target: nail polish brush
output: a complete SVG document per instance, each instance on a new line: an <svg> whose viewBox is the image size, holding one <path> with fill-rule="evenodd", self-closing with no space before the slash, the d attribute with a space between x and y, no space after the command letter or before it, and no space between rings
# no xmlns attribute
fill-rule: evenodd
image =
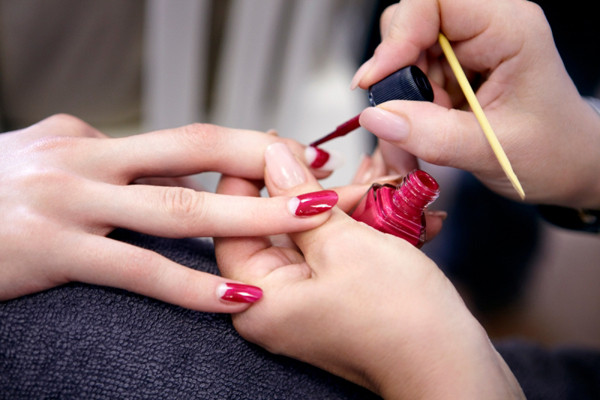
<svg viewBox="0 0 600 400"><path fill-rule="evenodd" d="M396 100L433 101L433 91L429 81L425 74L416 66L412 65L403 68L395 72L378 82L369 87L368 92L369 103L374 106L387 101ZM310 146L314 147L338 137L343 136L360 127L359 121L360 113L358 115L338 126L334 131L319 139L311 143Z"/></svg>

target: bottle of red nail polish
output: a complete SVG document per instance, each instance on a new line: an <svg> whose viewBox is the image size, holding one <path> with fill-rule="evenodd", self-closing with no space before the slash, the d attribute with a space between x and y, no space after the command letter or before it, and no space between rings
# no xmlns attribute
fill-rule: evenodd
<svg viewBox="0 0 600 400"><path fill-rule="evenodd" d="M421 247L425 240L425 222L424 209L439 196L439 186L435 179L425 171L415 169L406 176L396 185L388 183L384 184L373 184L367 193L359 203L351 215L355 219L363 222L385 233L391 234L404 239L417 247Z"/></svg>

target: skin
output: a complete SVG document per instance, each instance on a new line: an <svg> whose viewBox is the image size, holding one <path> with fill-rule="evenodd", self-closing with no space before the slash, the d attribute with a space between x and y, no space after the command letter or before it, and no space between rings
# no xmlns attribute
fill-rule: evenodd
<svg viewBox="0 0 600 400"><path fill-rule="evenodd" d="M327 214L299 218L286 208L290 197L263 199L234 197L199 191L184 187L160 186L165 183L182 185L180 177L209 170L239 175L249 179L262 180L264 167L263 152L270 143L283 140L273 135L198 124L112 140L77 118L67 115L56 115L25 129L0 135L0 243L0 300L6 300L47 289L71 281L77 281L122 288L195 310L222 312L240 312L250 305L221 300L216 294L218 285L231 280L196 271L175 263L151 251L107 238L107 234L117 227L165 237L234 236L252 236L310 229L324 222ZM288 140L295 152L302 156L305 147ZM312 170L316 175L325 176L328 172Z"/></svg>
<svg viewBox="0 0 600 400"><path fill-rule="evenodd" d="M600 182L597 178L600 167L596 159L600 146L600 118L580 96L566 71L555 47L549 26L539 6L523 0L486 1L470 0L405 0L385 11L381 19L382 41L371 59L360 68L353 81L353 86L367 87L400 67L416 62L434 82L436 104L399 101L389 102L375 109L367 109L361 116L361 125L397 148L384 154L388 166L399 164L395 157L401 150L434 164L455 167L472 172L485 184L497 193L513 199L518 198L496 160L474 116L470 111L459 109L465 104L437 42L437 35L441 30L447 36L468 76L478 76L481 83L476 94L518 177L524 188L527 202L554 204L572 207L600 208ZM400 119L406 124L406 132L400 136L391 122Z"/></svg>
<svg viewBox="0 0 600 400"><path fill-rule="evenodd" d="M261 285L266 295L248 310L233 316L235 326L242 336L274 353L287 355L315 365L366 387L387 398L476 398L497 399L520 398L522 394L518 384L491 344L484 330L470 313L454 288L434 262L406 241L380 232L349 217L346 212L347 204L341 201L326 223L307 231L289 234L283 241L281 237L229 238L215 238L215 248L219 267L225 276ZM289 151L291 160L285 161L270 155L271 149L266 150L266 183L271 196L288 196L298 192L319 190L320 185ZM222 179L218 189L220 193L258 197L259 193L253 182L230 176ZM306 180L299 184L291 184L273 176L291 175L284 172L292 161L304 171Z"/></svg>
<svg viewBox="0 0 600 400"><path fill-rule="evenodd" d="M250 309L234 316L234 325L243 336L273 352L306 361L366 387L389 399L502 399L525 398L517 381L491 344L489 338L440 269L420 251L400 239L376 231L349 218L342 207L334 209L327 222L311 230L289 234L284 241L269 237L216 239L217 258L224 275L258 284L266 291L264 297ZM477 96L508 155L530 202L599 208L600 200L597 153L600 146L600 118L580 97L565 70L553 42L549 27L538 5L522 0L405 0L385 11L381 21L383 40L370 60L358 70L351 86L365 88L403 66L416 63L434 80L436 104L396 101L365 110L361 115L361 125L383 140L377 153L362 160L357 177L358 182L373 175L412 168L417 158L470 171L496 192L511 198L517 198L488 145L473 114L467 109L437 44L438 31L445 32L468 75L479 80ZM301 184L288 184L272 178L291 163L270 156L267 149L266 180L270 195L277 196L318 189L316 180L309 178ZM257 196L256 188L242 178L225 177L218 188L221 193Z"/></svg>

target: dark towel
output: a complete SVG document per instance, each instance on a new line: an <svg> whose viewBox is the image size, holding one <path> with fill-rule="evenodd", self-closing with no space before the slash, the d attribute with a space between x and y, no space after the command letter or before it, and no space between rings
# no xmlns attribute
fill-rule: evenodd
<svg viewBox="0 0 600 400"><path fill-rule="evenodd" d="M77 283L72 283L47 291L0 303L0 398L5 399L252 399L373 399L378 397L360 387L306 364L284 357L275 356L243 340L233 329L229 315L195 312L121 290ZM212 245L198 240L174 240L152 237L121 230L113 233L112 237L154 250L184 265L217 274Z"/></svg>
<svg viewBox="0 0 600 400"><path fill-rule="evenodd" d="M523 340L516 340L497 343L496 347L511 369L520 383L528 400L600 400L600 350L569 347L564 347L549 349Z"/></svg>
<svg viewBox="0 0 600 400"><path fill-rule="evenodd" d="M243 340L234 330L228 315L195 312L116 289L73 283L40 293L0 303L0 399L304 399L375 399L379 398L362 388L306 364L284 357L275 356ZM600 352L569 349L549 351L528 343L512 342L496 346L514 372L529 400L544 399L600 399ZM151 249L192 268L217 273L212 245L198 240L175 240L152 237L125 231L116 231L111 237Z"/></svg>

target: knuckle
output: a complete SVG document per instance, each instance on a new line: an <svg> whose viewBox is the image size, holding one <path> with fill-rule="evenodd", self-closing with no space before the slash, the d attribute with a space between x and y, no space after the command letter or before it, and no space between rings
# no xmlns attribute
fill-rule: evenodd
<svg viewBox="0 0 600 400"><path fill-rule="evenodd" d="M445 165L454 157L459 153L463 144L463 135L456 134L464 129L458 122L459 118L457 110L450 109L447 116L443 119L447 122L440 127L433 136L435 142L432 146L431 139L432 135L416 135L419 139L418 146L422 153L419 157L430 163L437 165Z"/></svg>
<svg viewBox="0 0 600 400"><path fill-rule="evenodd" d="M88 125L80 119L72 115L64 113L58 113L48 117L41 122L44 123L55 123L63 125L82 125L80 124Z"/></svg>
<svg viewBox="0 0 600 400"><path fill-rule="evenodd" d="M45 153L56 152L64 150L73 148L75 140L74 138L65 136L46 136L35 140L28 146L27 151L33 153Z"/></svg>
<svg viewBox="0 0 600 400"><path fill-rule="evenodd" d="M164 187L163 192L162 201L167 214L185 224L192 224L202 218L204 213L205 194L201 192L197 192L189 188L177 187Z"/></svg>
<svg viewBox="0 0 600 400"><path fill-rule="evenodd" d="M37 124L33 126L36 129L46 129L49 131L56 132L54 136L81 137L95 137L102 136L97 130L83 120L69 114L60 113L62 114L55 114L41 121Z"/></svg>
<svg viewBox="0 0 600 400"><path fill-rule="evenodd" d="M35 191L35 187L45 193L49 193L58 192L57 195L62 195L77 182L77 177L61 169L48 166L37 165L33 165L21 171L21 174L17 177L21 182L19 186L23 188L25 192L30 192Z"/></svg>

